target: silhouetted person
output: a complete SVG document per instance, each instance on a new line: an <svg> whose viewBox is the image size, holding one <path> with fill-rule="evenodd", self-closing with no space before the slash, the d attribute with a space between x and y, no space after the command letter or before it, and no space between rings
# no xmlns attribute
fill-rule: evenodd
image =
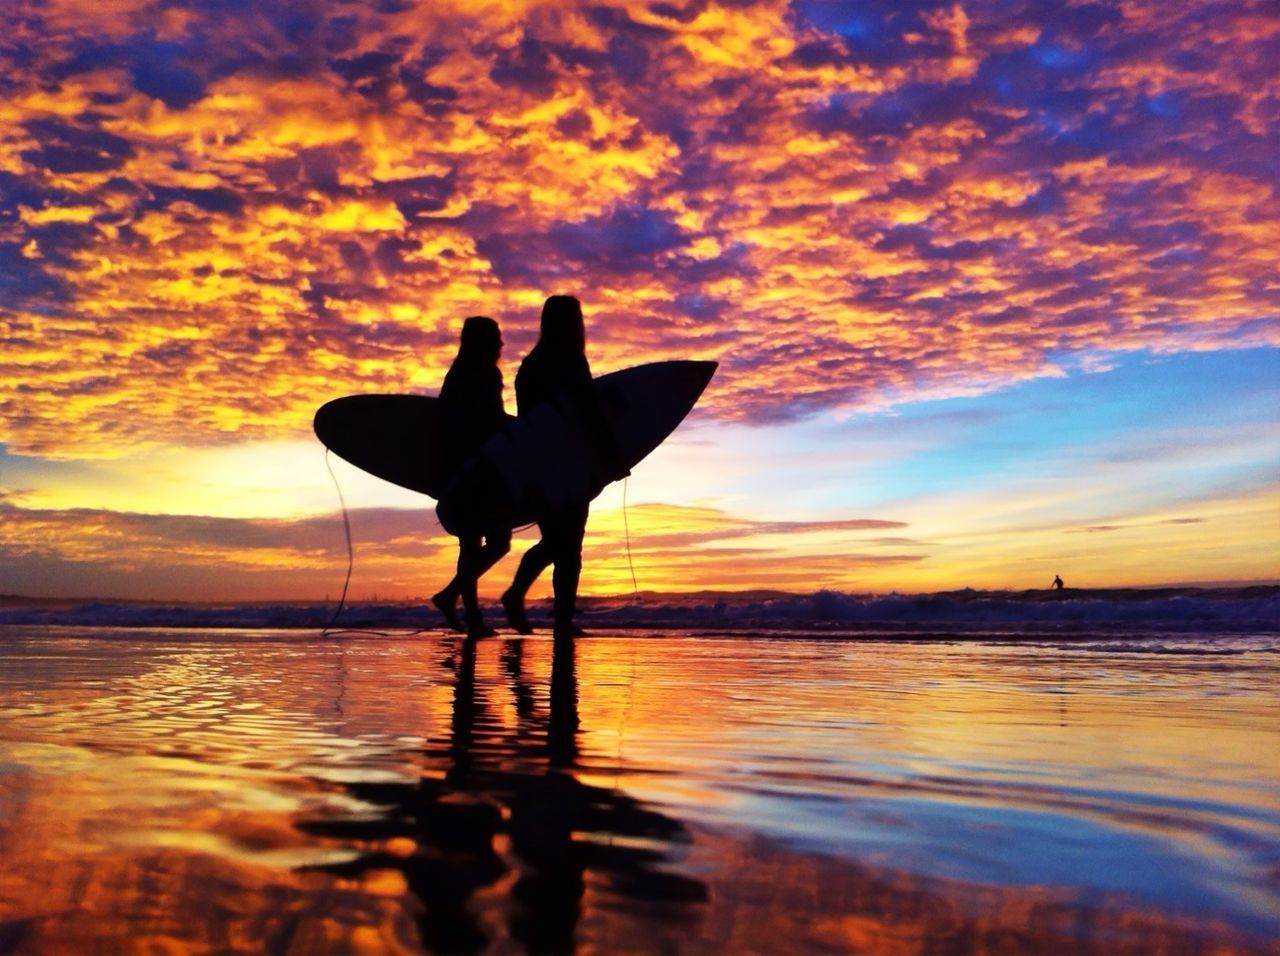
<svg viewBox="0 0 1280 956"><path fill-rule="evenodd" d="M1062 590L1064 587L1064 583L1060 576L1055 575L1052 585L1053 589L1058 590Z"/></svg>
<svg viewBox="0 0 1280 956"><path fill-rule="evenodd" d="M522 362L515 381L518 414L524 414L540 404L566 393L574 402L593 439L609 458L617 461L616 473L620 478L627 470L618 459L615 442L598 404L585 351L585 331L580 301L572 296L558 295L548 298L543 307L539 341ZM555 633L559 636L577 636L583 633L574 623L583 542L589 509L589 500L575 501L537 519L542 539L523 556L511 586L501 597L510 625L521 634L532 633L523 604L528 590L547 565L554 565L553 578ZM564 462L565 468L586 467L586 462Z"/></svg>
<svg viewBox="0 0 1280 956"><path fill-rule="evenodd" d="M442 413L442 447L439 451L449 474L456 474L460 467L475 455L483 443L504 424L503 381L498 362L503 343L498 325L492 318L473 315L464 321L458 354L445 377L439 396ZM472 637L492 636L495 632L485 624L479 607L477 591L479 578L510 550L511 532L509 528L495 527L481 534L460 535L456 576L431 600L454 630L465 630L456 613L456 601L462 597L466 619L465 631Z"/></svg>

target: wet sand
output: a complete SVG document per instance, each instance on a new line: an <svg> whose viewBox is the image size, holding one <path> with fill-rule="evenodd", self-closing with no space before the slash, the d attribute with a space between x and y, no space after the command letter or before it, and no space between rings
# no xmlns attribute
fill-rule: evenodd
<svg viewBox="0 0 1280 956"><path fill-rule="evenodd" d="M543 637L466 642L442 635L317 639L313 632L159 631L10 627L0 637L0 952L229 952L1280 952L1280 658L1274 638L986 642L595 636L558 651Z"/></svg>

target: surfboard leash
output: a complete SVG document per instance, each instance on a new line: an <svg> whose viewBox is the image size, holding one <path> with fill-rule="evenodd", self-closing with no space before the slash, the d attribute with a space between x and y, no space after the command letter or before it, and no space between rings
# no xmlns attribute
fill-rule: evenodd
<svg viewBox="0 0 1280 956"><path fill-rule="evenodd" d="M343 587L338 605L332 617L321 633L321 637L340 635L360 634L385 637L399 636L394 632L369 628L333 628L344 608L354 565L354 551L349 514L339 482L329 460L329 448L325 449L325 464L337 492L342 513L348 557L348 564ZM409 632L410 637L435 630L425 627Z"/></svg>
<svg viewBox="0 0 1280 956"><path fill-rule="evenodd" d="M624 525L624 540L629 569L633 584L633 602L637 605L641 603L639 595L638 584L631 547L629 525L627 495L629 480L629 476L623 479L622 500L622 509ZM585 610L578 612L585 615L611 613L609 608L593 610Z"/></svg>
<svg viewBox="0 0 1280 956"><path fill-rule="evenodd" d="M322 638L337 634L362 633L391 637L390 633L369 629L347 628L335 630L334 626L344 609L354 566L354 551L349 514L340 484L330 462L330 451L326 446L324 462L338 496L343 519L344 532L348 558L348 564L338 605L328 623L321 632ZM624 539L629 569L633 584L633 601L640 604L638 584L631 547L627 497L629 482L629 476L623 480L622 508L624 523ZM425 633L430 628L422 628L412 633Z"/></svg>
<svg viewBox="0 0 1280 956"><path fill-rule="evenodd" d="M326 446L324 461L338 495L342 512L348 556L348 564L345 579L338 606L331 619L322 632L322 637L329 636L344 607L353 570L354 560L354 555L349 517L343 494L339 483L330 463L330 451Z"/></svg>
<svg viewBox="0 0 1280 956"><path fill-rule="evenodd" d="M629 523L627 507L627 494L630 475L624 478L622 501L623 510L625 543L630 572L633 582L633 599L638 605L639 601L638 584L632 555L629 528Z"/></svg>

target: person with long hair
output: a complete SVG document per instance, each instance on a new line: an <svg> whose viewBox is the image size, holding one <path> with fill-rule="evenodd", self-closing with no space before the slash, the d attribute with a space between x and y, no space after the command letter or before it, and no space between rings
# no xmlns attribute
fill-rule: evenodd
<svg viewBox="0 0 1280 956"><path fill-rule="evenodd" d="M592 438L609 458L618 459L615 443L601 411L594 392L590 367L585 354L585 329L580 301L573 296L555 295L547 298L542 311L539 341L522 362L515 380L518 414L524 414L536 406L565 394L574 402ZM537 519L541 539L523 555L510 588L502 596L502 603L510 625L521 634L533 633L525 612L525 595L542 571L553 564L554 630L556 637L580 636L583 632L574 622L577 590L581 571L583 542L589 509L589 500L573 501ZM619 478L627 472L619 461L616 471ZM569 468L581 463L565 462Z"/></svg>
<svg viewBox="0 0 1280 956"><path fill-rule="evenodd" d="M498 364L503 344L498 324L488 316L471 316L464 321L458 354L448 372L439 394L442 421L440 454L446 471L455 474L504 423L503 380ZM432 603L441 611L450 627L473 637L493 636L496 632L485 624L478 600L478 579L511 549L511 528L494 527L481 534L459 534L459 554L454 579L432 598ZM458 618L456 608L459 597L464 605L465 624Z"/></svg>

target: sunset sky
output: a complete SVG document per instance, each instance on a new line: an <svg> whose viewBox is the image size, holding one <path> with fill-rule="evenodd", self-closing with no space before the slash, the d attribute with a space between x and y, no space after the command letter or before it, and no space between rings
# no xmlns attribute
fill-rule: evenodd
<svg viewBox="0 0 1280 956"><path fill-rule="evenodd" d="M1055 575L1089 586L1280 581L1280 11L1273 2L952 2L440 0L360 2L18 0L0 7L0 593L169 599L337 598L348 558L337 498L310 420L322 402L353 392L435 392L454 354L462 317L483 312L502 323L507 393L549 293L582 298L595 373L665 358L715 359L721 366L694 414L628 481L626 520L638 587L877 591L1046 587ZM432 502L334 463L355 534L354 596L425 596L442 585L457 551L435 521ZM631 592L620 484L596 502L588 532L584 592ZM481 584L490 597L508 582L516 554Z"/></svg>

